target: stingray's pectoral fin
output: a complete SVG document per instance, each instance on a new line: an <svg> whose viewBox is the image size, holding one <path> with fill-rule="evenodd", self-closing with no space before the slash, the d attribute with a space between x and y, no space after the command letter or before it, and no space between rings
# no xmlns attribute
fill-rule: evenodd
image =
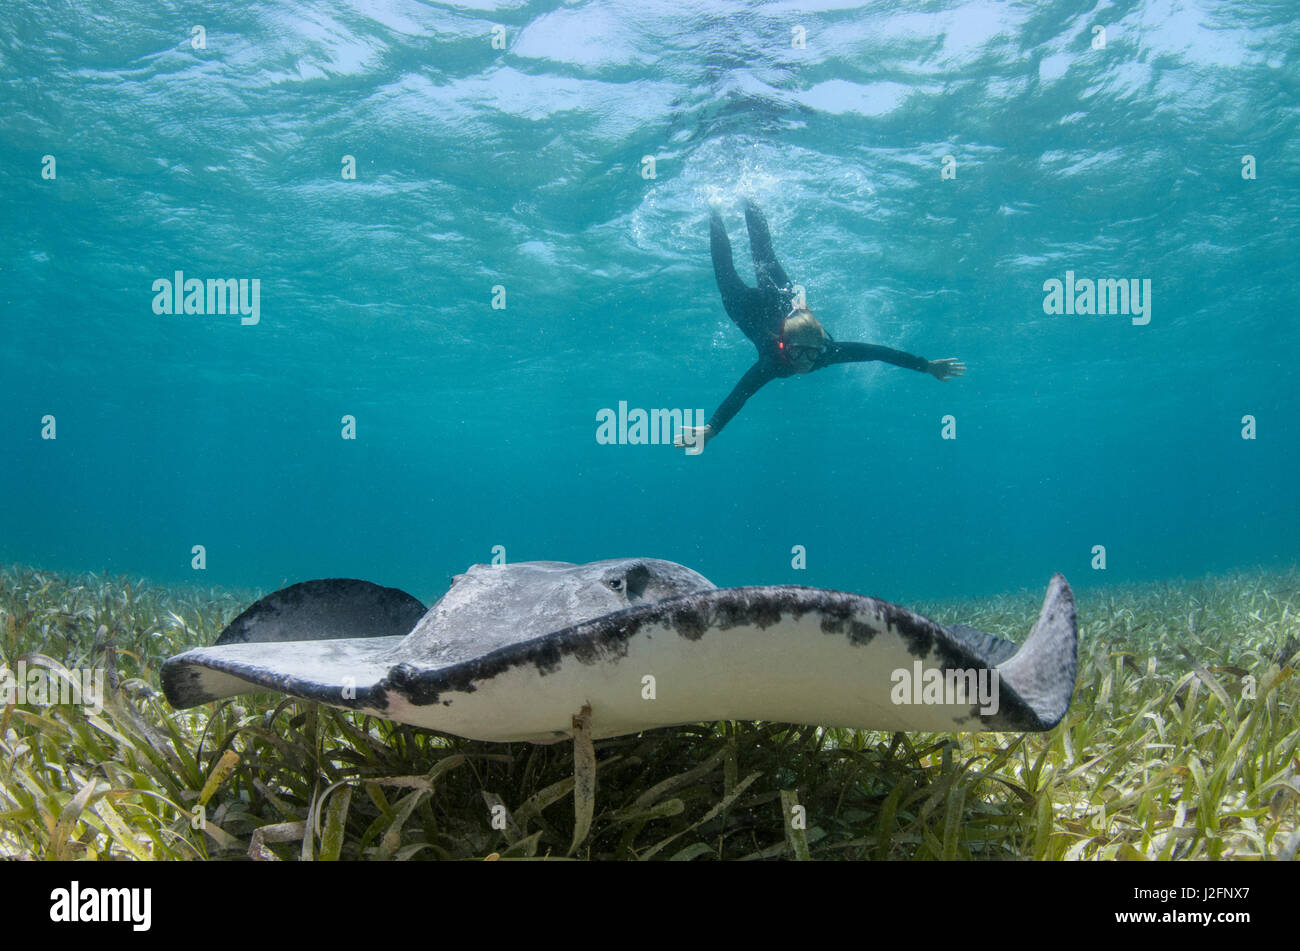
<svg viewBox="0 0 1300 951"><path fill-rule="evenodd" d="M1015 692L1039 722L1033 728L1040 730L1049 730L1062 719L1072 699L1077 675L1077 624L1074 600L1068 584L1062 575L1058 574L1051 579L1039 617L1027 640L1013 656L996 666L1002 684Z"/></svg>
<svg viewBox="0 0 1300 951"><path fill-rule="evenodd" d="M192 650L165 660L159 676L166 698L175 708L182 709L241 694L262 691L276 692L334 706L358 709L382 709L386 702L379 686L393 666L384 656L404 639L400 636L335 639L239 643Z"/></svg>
<svg viewBox="0 0 1300 951"><path fill-rule="evenodd" d="M401 590L354 579L323 579L298 583L261 598L235 618L219 635L213 648L201 648L167 659L161 671L162 686L170 703L179 709L258 690L271 690L338 706L361 707L372 701L370 689L384 677L390 665L376 659L383 649L382 641L394 647L416 625L425 612L423 603Z"/></svg>

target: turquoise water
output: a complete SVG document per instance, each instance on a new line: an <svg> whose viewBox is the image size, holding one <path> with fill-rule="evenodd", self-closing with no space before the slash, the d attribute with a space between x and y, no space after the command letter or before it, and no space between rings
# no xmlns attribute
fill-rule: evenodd
<svg viewBox="0 0 1300 951"><path fill-rule="evenodd" d="M1291 3L768 4L624 3L355 3L73 3L0 7L0 179L4 344L0 352L0 559L62 570L105 570L168 580L272 587L310 577L354 575L434 598L453 574L503 548L509 561L652 555L687 563L720 584L807 583L901 600L1042 588L1054 570L1083 586L1294 562L1297 536L1297 235L1300 65ZM663 445L598 445L596 415L603 408L689 408L710 415L754 358L753 347L724 315L708 258L708 201L720 200L743 278L752 280L739 196L767 212L778 256L832 336L966 361L967 376L948 382L882 364L843 365L767 385L697 458ZM1149 324L1121 315L1045 314L1043 282L1078 277L1151 281ZM154 281L185 277L259 281L258 323L227 314L155 314ZM205 546L206 569L192 569L193 545ZM793 546L806 548L807 569L792 568Z"/></svg>

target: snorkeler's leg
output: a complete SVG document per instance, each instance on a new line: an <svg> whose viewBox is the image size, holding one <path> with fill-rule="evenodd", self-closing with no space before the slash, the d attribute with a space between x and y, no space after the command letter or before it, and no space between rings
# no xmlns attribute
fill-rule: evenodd
<svg viewBox="0 0 1300 951"><path fill-rule="evenodd" d="M734 266L732 251L725 227L717 210L710 209L711 252L716 281L723 300L725 310L732 320L743 328L745 324L745 305L748 289L738 275Z"/></svg>
<svg viewBox="0 0 1300 951"><path fill-rule="evenodd" d="M771 288L784 289L790 284L790 280L777 260L772 247L769 230L764 215L751 201L745 200L745 213L757 281L759 289Z"/></svg>

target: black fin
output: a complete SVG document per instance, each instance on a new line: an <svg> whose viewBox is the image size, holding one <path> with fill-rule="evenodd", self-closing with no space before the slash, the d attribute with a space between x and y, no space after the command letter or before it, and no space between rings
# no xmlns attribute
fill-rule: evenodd
<svg viewBox="0 0 1300 951"><path fill-rule="evenodd" d="M260 599L233 620L218 637L216 645L247 643L391 636L408 634L427 610L419 600L400 590L354 579L323 579L298 583Z"/></svg>

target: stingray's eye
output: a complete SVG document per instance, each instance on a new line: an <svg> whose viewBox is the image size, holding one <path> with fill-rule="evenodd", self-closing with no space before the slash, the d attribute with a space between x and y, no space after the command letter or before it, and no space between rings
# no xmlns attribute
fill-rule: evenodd
<svg viewBox="0 0 1300 951"><path fill-rule="evenodd" d="M621 591L623 588L623 579L619 578L607 580L606 583L613 591Z"/></svg>

